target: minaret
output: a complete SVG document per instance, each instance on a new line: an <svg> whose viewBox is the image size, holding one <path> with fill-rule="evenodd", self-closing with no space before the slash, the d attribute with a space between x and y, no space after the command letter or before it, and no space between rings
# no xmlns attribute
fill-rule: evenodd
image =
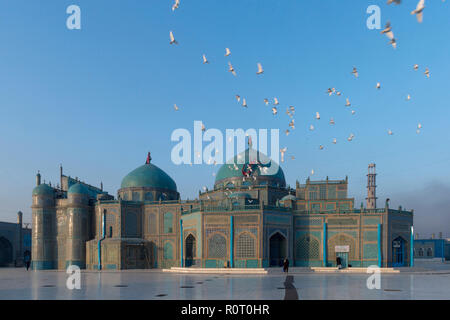
<svg viewBox="0 0 450 320"><path fill-rule="evenodd" d="M376 209L376 198L377 200L376 193L376 174L375 163L372 163L368 165L368 171L367 178L368 176L367 192L366 205L367 209Z"/></svg>
<svg viewBox="0 0 450 320"><path fill-rule="evenodd" d="M39 171L38 172L36 176L36 186L39 186L41 183L41 175Z"/></svg>

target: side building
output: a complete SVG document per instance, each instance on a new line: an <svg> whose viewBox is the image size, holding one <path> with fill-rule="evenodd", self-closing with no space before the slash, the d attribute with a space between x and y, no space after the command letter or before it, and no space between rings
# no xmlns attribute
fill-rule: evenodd
<svg viewBox="0 0 450 320"><path fill-rule="evenodd" d="M28 226L24 227L23 220L23 214L19 211L17 214L17 223L4 222L0 222L0 267L22 267L24 264L24 258L26 255L31 256L31 230Z"/></svg>

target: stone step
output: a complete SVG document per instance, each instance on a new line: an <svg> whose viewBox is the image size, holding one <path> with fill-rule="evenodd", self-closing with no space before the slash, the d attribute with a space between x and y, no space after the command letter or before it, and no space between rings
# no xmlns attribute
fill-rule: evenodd
<svg viewBox="0 0 450 320"><path fill-rule="evenodd" d="M183 273L198 273L221 274L266 274L269 272L265 269L261 268L195 268L191 267L187 268L177 267L172 267L169 269L163 269L162 272Z"/></svg>

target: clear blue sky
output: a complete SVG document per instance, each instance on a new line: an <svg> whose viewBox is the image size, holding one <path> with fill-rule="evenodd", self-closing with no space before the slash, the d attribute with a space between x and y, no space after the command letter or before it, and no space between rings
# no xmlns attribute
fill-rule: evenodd
<svg viewBox="0 0 450 320"><path fill-rule="evenodd" d="M192 130L193 120L202 120L208 128L280 128L281 147L288 147L288 160L282 165L289 184L305 180L314 168L314 179L349 177L350 195L355 197L357 208L365 196L367 164L374 161L377 165L379 205L383 206L385 197L391 198L391 205L413 208L417 201L444 203L441 214L425 232L450 231L442 228L443 216L448 216L446 197L433 200L434 190L449 190L449 93L450 3L428 0L422 25L410 13L418 2L405 0L400 6L388 5L383 1L299 1L295 0L273 1L251 0L237 1L197 0L181 1L180 9L172 13L172 0L108 0L37 1L9 0L0 3L0 184L0 221L14 221L16 210L23 210L27 221L31 220L31 194L37 170L41 170L44 179L57 183L59 162L63 164L65 172L97 186L102 180L106 190L115 195L122 178L130 171L145 162L147 150L152 152L153 162L175 179L183 199L195 197L202 186L212 187L217 166L176 166L170 162L170 135L176 127ZM372 3L381 7L383 25L390 19L398 42L397 51L389 46L387 37L366 27L366 9ZM81 6L82 30L66 29L66 9L71 3ZM290 121L284 110L290 105L296 106L296 130L288 136L282 134ZM262 99L276 97L280 100L279 113L275 118ZM436 209L424 208L416 214L416 224L423 220ZM335 87L343 92L343 97L328 96L325 92L328 87ZM248 109L243 108L234 100L235 93L247 98ZM169 30L175 33L179 46L169 46ZM227 70L227 61L232 62L238 73L235 79ZM261 62L265 70L264 76L256 77L256 62ZM355 80L350 73L355 65L361 75ZM345 96L355 105L350 109L345 107ZM230 59L224 57L225 46L232 50ZM202 54L206 54L211 64L202 65ZM431 78L427 80L422 72L429 66ZM419 121L423 126L421 134L415 134ZM321 112L322 120L314 120L315 111ZM346 140L350 133L356 134L352 143ZM334 117L336 126L328 125L329 117ZM173 103L180 105L180 112L173 111ZM376 82L381 82L382 90L375 90ZM415 72L411 66L420 64L420 70ZM312 132L308 130L310 123L317 128ZM335 137L339 140L335 146L330 141ZM408 93L413 97L410 102L405 101ZM391 137L387 133L388 128L395 132Z"/></svg>

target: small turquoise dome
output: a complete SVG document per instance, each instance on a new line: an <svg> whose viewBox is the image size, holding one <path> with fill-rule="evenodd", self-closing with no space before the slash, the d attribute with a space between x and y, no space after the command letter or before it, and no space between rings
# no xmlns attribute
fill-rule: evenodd
<svg viewBox="0 0 450 320"><path fill-rule="evenodd" d="M68 189L68 194L84 194L89 195L89 191L84 185L80 183L77 183L73 185Z"/></svg>
<svg viewBox="0 0 450 320"><path fill-rule="evenodd" d="M54 193L54 189L48 185L46 184L40 184L33 189L32 194L33 195L43 195L52 196Z"/></svg>
<svg viewBox="0 0 450 320"><path fill-rule="evenodd" d="M289 200L293 200L294 201L298 199L293 195L289 194L290 195L287 195L282 198L281 197L281 201Z"/></svg>
<svg viewBox="0 0 450 320"><path fill-rule="evenodd" d="M128 188L142 188L149 187L154 188L165 189L176 192L177 188L176 184L172 178L166 173L158 167L150 163L148 163L139 167L131 172L123 178L121 185L121 189Z"/></svg>
<svg viewBox="0 0 450 320"><path fill-rule="evenodd" d="M229 180L233 180L244 177L246 173L256 177L264 177L266 182L268 180L278 184L281 187L285 187L285 177L282 169L277 163L264 154L254 149L248 148L221 166L216 175L215 184L221 184ZM253 172L250 172L248 166L252 167Z"/></svg>

